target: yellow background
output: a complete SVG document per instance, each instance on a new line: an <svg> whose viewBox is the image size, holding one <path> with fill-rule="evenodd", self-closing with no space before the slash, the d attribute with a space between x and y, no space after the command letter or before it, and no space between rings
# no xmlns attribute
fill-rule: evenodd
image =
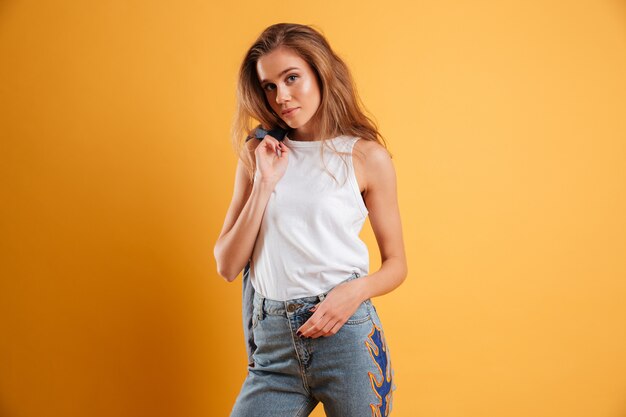
<svg viewBox="0 0 626 417"><path fill-rule="evenodd" d="M227 139L234 106L236 72L246 49L266 26L280 21L317 25L351 68L365 104L379 123L394 156L409 268L408 280L394 292L374 299L386 330L396 377L394 417L622 417L626 411L626 4L619 0L491 1L280 2L124 1L5 1L0 2L0 275L0 414L4 417L178 417L227 416L247 374L241 322L241 279L229 284L217 275L212 251L231 197L236 159ZM372 272L381 262L368 222L361 235L370 247Z"/></svg>

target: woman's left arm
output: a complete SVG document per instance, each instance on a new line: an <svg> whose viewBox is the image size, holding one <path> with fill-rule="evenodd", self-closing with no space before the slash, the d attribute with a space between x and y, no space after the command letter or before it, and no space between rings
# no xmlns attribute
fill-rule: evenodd
<svg viewBox="0 0 626 417"><path fill-rule="evenodd" d="M401 222L397 194L397 186L395 170L390 155L383 146L373 142L364 147L363 169L366 174L366 182L364 194L365 203L369 213L370 222L378 244L382 261L380 269L374 273L339 284L330 291L325 299L314 307L316 312L299 329L301 336L314 338L335 334L366 299L389 293L400 285L406 278L408 270L403 240Z"/></svg>
<svg viewBox="0 0 626 417"><path fill-rule="evenodd" d="M377 241L381 257L381 269L362 278L350 281L361 302L367 299L389 293L400 285L406 278L408 270L402 232L401 220L397 195L397 183L395 169L391 157L385 148L375 143L371 143L367 150L364 165L367 179L364 195L365 203L368 209L370 222Z"/></svg>

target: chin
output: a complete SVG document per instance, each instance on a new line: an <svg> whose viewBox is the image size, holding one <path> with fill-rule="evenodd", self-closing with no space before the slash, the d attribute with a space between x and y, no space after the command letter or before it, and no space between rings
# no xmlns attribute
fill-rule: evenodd
<svg viewBox="0 0 626 417"><path fill-rule="evenodd" d="M308 122L309 121L308 119L303 121L301 119L299 120L295 120L285 121L285 123L289 125L292 129L296 129L304 127Z"/></svg>
<svg viewBox="0 0 626 417"><path fill-rule="evenodd" d="M296 129L300 127L301 127L301 125L296 123L284 120L283 120L286 125L287 125L292 129Z"/></svg>

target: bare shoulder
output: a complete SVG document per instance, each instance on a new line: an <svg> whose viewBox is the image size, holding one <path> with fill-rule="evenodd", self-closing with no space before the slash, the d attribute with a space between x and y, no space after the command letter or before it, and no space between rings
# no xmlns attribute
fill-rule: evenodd
<svg viewBox="0 0 626 417"><path fill-rule="evenodd" d="M374 141L361 139L356 142L353 149L353 153L355 170L359 170L362 187L362 192L366 192L377 183L384 179L394 175L395 172L390 154L384 146L379 143Z"/></svg>
<svg viewBox="0 0 626 417"><path fill-rule="evenodd" d="M379 143L371 140L359 139L355 144L353 150L355 157L359 158L365 162L370 159L383 159L387 158L391 159L389 153L385 147Z"/></svg>

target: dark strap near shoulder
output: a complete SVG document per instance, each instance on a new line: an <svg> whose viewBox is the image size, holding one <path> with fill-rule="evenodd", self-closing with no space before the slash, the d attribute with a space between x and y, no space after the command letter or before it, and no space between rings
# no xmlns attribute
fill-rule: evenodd
<svg viewBox="0 0 626 417"><path fill-rule="evenodd" d="M273 137L280 141L284 140L284 136L288 133L288 131L279 127L276 127L268 131L259 126L255 130L254 134L246 137L246 142L254 137L255 137L259 140L261 140L268 134Z"/></svg>

